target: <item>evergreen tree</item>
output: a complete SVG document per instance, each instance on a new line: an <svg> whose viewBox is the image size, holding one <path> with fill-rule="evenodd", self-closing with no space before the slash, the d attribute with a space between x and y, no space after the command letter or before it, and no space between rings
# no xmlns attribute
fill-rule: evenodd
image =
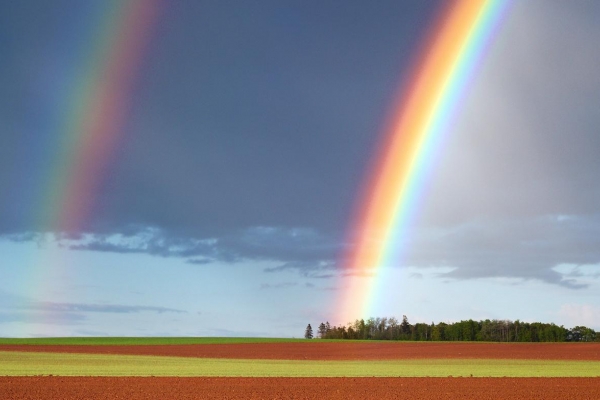
<svg viewBox="0 0 600 400"><path fill-rule="evenodd" d="M321 322L321 323L318 328L318 334L321 339L325 338L327 332L325 324Z"/></svg>
<svg viewBox="0 0 600 400"><path fill-rule="evenodd" d="M305 331L305 336L304 334L305 339L312 339L313 337L313 332L312 328L310 324L308 324Z"/></svg>
<svg viewBox="0 0 600 400"><path fill-rule="evenodd" d="M403 315L402 321L400 325L401 331L403 334L407 335L411 333L411 325L410 325L406 316L407 315Z"/></svg>

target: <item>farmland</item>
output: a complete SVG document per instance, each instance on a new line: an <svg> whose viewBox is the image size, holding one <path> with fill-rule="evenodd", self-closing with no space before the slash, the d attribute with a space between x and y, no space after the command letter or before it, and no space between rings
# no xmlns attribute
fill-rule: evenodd
<svg viewBox="0 0 600 400"><path fill-rule="evenodd" d="M421 359L374 361L343 361L223 359L176 357L89 354L40 353L35 352L0 352L0 375L118 376L209 376L232 377L426 377L445 377L449 376L476 377L600 377L600 363L591 361L526 360L460 359Z"/></svg>
<svg viewBox="0 0 600 400"><path fill-rule="evenodd" d="M59 344L52 340L47 344L40 345L37 339L28 344L0 344L0 351L45 352L97 354L144 355L206 358L257 359L308 360L378 360L459 358L466 359L577 360L600 361L600 343L492 343L470 342L401 342L379 341L342 341L300 340L279 342L268 339L253 342L248 339L215 339L208 343L198 338L196 344L189 344L193 339L172 340L168 345L160 339L149 345L145 339L132 338L127 341L95 339L85 344L72 344L66 339Z"/></svg>
<svg viewBox="0 0 600 400"><path fill-rule="evenodd" d="M0 391L6 398L27 400L40 399L117 399L142 400L162 398L179 399L344 399L462 399L600 399L600 386L597 378L391 378L202 378L84 377L72 378L50 377L0 377Z"/></svg>
<svg viewBox="0 0 600 400"><path fill-rule="evenodd" d="M0 341L0 391L12 398L55 398L62 393L62 398L78 398L84 392L87 398L125 397L135 399L160 397L207 398L239 397L244 398L358 398L371 397L396 398L409 389L412 398L455 398L459 393L468 398L483 398L490 393L505 398L598 398L600 392L600 343L481 343L349 342L261 339L180 338L94 338L78 339L64 338L60 339L4 339Z"/></svg>

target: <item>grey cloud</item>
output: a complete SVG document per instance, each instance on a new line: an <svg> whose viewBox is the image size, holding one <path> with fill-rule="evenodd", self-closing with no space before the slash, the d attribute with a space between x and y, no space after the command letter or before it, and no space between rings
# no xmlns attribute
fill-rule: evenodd
<svg viewBox="0 0 600 400"><path fill-rule="evenodd" d="M32 302L22 307L26 309L38 311L66 314L73 313L131 313L152 312L161 314L164 313L185 313L186 311L175 309L162 307L148 306L136 306L112 304L96 304L74 303L40 302Z"/></svg>
<svg viewBox="0 0 600 400"><path fill-rule="evenodd" d="M14 242L23 242L40 241L42 236L40 233L34 232L19 232L21 233L16 233L0 235L0 239L1 238Z"/></svg>
<svg viewBox="0 0 600 400"><path fill-rule="evenodd" d="M449 278L462 280L482 278L518 278L524 281L533 279L538 280L572 289L581 289L586 288L590 285L584 283L580 283L575 279L566 278L561 274L554 271L550 268L539 268L533 269L530 264L521 264L513 263L507 268L508 263L498 263L496 264L486 264L476 267L460 267L450 272L446 273L440 274L442 278ZM519 272L514 270L519 268Z"/></svg>
<svg viewBox="0 0 600 400"><path fill-rule="evenodd" d="M316 233L313 229L292 228L288 229L261 226L230 233L224 236L200 239L172 236L168 233L157 228L145 228L127 236L120 234L87 234L76 240L57 240L60 244L73 250L101 251L121 253L145 253L157 256L187 258L190 264L206 264L217 261L233 263L244 260L264 260L287 261L285 268L296 268L309 269L308 265L316 265L322 269L324 264L331 264L340 248L333 238Z"/></svg>
<svg viewBox="0 0 600 400"><path fill-rule="evenodd" d="M31 323L32 321L41 322L51 325L75 325L80 324L88 318L84 315L76 312L61 312L59 316L50 319L45 312L37 311L11 311L9 312L0 312L0 324L4 324L16 322L20 322Z"/></svg>
<svg viewBox="0 0 600 400"><path fill-rule="evenodd" d="M321 279L327 279L335 277L339 275L340 271L336 268L337 264L335 261L305 262L298 261L293 262L287 262L275 267L264 268L264 272L268 273L279 272L291 270L300 273L304 278Z"/></svg>
<svg viewBox="0 0 600 400"><path fill-rule="evenodd" d="M600 265L571 265L566 272L562 268L558 268L560 273L566 278L581 278L585 277L598 278L600 277Z"/></svg>
<svg viewBox="0 0 600 400"><path fill-rule="evenodd" d="M186 260L186 263L190 264L199 265L206 265L212 263L214 260L206 258L192 258L194 259L190 259Z"/></svg>
<svg viewBox="0 0 600 400"><path fill-rule="evenodd" d="M298 285L298 283L294 282L284 282L280 283L272 284L264 283L260 285L260 290L271 289L280 289L294 287Z"/></svg>
<svg viewBox="0 0 600 400"><path fill-rule="evenodd" d="M135 253L146 252L138 248L132 248L128 246L124 246L117 244L111 243L107 243L101 240L83 244L76 244L68 246L70 250L84 250L104 252L123 253ZM150 251L149 253L156 254Z"/></svg>
<svg viewBox="0 0 600 400"><path fill-rule="evenodd" d="M0 324L16 322L27 322L25 323L38 322L53 325L77 325L82 323L88 319L87 313L115 313L119 314L140 313L148 312L161 314L164 313L185 313L186 311L164 307L144 306L136 306L112 304L63 303L53 302L42 302L19 298L20 301L9 304L5 304L5 311L0 311ZM0 292L2 296L10 296Z"/></svg>
<svg viewBox="0 0 600 400"><path fill-rule="evenodd" d="M485 220L448 228L426 229L419 231L410 243L406 264L420 267L441 266L455 267L443 276L459 279L465 279L489 277L506 277L538 280L571 288L582 288L586 285L578 282L576 272L564 273L558 272L554 268L560 264L591 265L600 263L600 215L587 215L583 216L550 216L518 220Z"/></svg>

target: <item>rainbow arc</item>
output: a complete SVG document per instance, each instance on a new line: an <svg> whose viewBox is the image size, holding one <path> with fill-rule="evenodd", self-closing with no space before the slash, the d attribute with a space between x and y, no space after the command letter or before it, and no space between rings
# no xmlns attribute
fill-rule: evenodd
<svg viewBox="0 0 600 400"><path fill-rule="evenodd" d="M382 270L400 262L410 227L418 213L427 180L439 154L464 101L465 95L509 6L509 0L457 0L445 3L445 8L433 24L429 36L419 51L407 89L403 94L391 127L385 134L379 150L375 155L375 164L365 183L354 220L351 224L351 234L358 232L358 238L352 237L356 244L350 254L345 254L342 259L346 260L347 284L338 314L340 322L348 322L356 318L369 317L380 294L375 295L383 275ZM371 280L364 278L372 274Z"/></svg>

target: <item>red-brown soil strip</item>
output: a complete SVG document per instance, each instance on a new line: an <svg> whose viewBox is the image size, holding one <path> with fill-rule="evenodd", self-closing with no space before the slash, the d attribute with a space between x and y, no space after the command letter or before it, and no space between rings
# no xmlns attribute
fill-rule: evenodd
<svg viewBox="0 0 600 400"><path fill-rule="evenodd" d="M1 345L0 351L18 351L105 354L146 355L211 358L260 359L313 360L382 360L434 358L479 359L528 359L551 360L591 360L600 361L600 343L494 343L430 342L426 343L404 342L322 342L290 343L248 344L173 345L124 345L120 346L102 345Z"/></svg>
<svg viewBox="0 0 600 400"><path fill-rule="evenodd" d="M50 400L61 399L125 399L134 400L157 399L364 399L531 399L600 399L600 378L188 378L136 377L0 377L0 396L4 399L21 399L25 400L44 399Z"/></svg>

